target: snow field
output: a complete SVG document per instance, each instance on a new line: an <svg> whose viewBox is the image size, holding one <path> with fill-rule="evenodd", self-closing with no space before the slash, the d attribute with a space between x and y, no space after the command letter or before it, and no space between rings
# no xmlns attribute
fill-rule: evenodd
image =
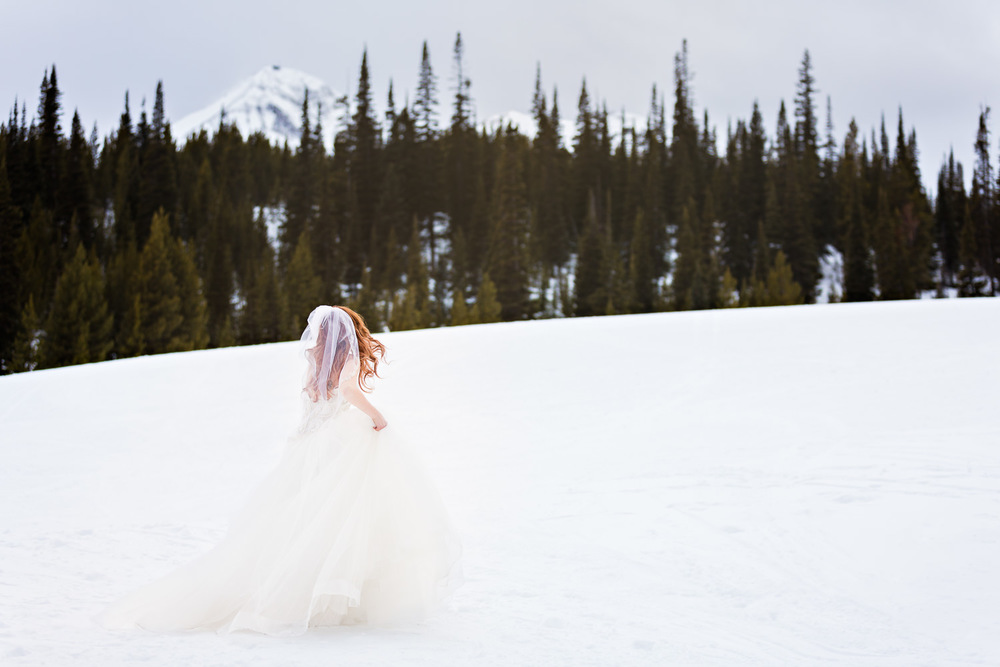
<svg viewBox="0 0 1000 667"><path fill-rule="evenodd" d="M296 421L297 347L292 343L147 357L0 378L0 664L385 665L992 665L1000 662L1000 433L996 388L1000 300L980 299L748 309L487 325L382 335L391 359L372 399L417 448L441 491L463 538L466 583L443 610L420 625L390 630L351 626L286 640L252 636L109 634L90 620L108 601L209 549L223 535L228 518L274 462Z"/></svg>

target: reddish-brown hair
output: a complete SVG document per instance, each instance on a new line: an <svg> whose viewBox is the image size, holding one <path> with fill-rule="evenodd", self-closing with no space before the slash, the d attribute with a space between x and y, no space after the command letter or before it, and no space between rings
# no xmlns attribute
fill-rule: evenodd
<svg viewBox="0 0 1000 667"><path fill-rule="evenodd" d="M358 351L360 359L359 385L363 391L371 391L367 383L372 376L378 377L377 370L379 362L384 356L386 351L384 345L372 336L362 316L346 306L337 306L351 317L354 324L358 345Z"/></svg>

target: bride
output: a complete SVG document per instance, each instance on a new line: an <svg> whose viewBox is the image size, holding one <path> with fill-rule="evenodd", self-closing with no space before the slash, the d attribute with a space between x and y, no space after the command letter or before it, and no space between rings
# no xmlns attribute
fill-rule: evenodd
<svg viewBox="0 0 1000 667"><path fill-rule="evenodd" d="M373 338L360 315L345 307L318 306L310 315L301 340L308 369L304 378L302 419L279 464L256 490L219 545L195 561L116 602L97 619L109 629L140 628L156 631L213 630L221 633L248 630L275 635L300 634L310 627L358 623L385 624L420 618L460 582L459 547L439 496L403 445L386 429L387 421L364 395L386 349Z"/></svg>

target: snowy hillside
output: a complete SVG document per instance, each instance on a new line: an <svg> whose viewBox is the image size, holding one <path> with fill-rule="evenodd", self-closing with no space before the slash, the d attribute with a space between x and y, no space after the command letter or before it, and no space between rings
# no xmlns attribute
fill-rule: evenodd
<svg viewBox="0 0 1000 667"><path fill-rule="evenodd" d="M891 667L1000 664L1000 429L998 402L1000 299L977 299L747 309L487 325L382 335L393 358L373 396L391 424L413 442L442 492L463 539L466 582L446 608L420 625L391 630L349 627L293 638L105 632L90 620L106 602L192 558L220 540L229 517L276 459L296 419L297 349L294 343L156 356L0 378L0 663L7 665L612 665L839 665Z"/></svg>
<svg viewBox="0 0 1000 667"><path fill-rule="evenodd" d="M204 129L211 135L217 130L223 111L228 122L234 123L244 136L260 131L274 144L281 146L287 141L292 148L297 147L301 139L302 123L302 106L306 89L309 93L313 127L320 110L325 144L328 150L332 150L335 133L342 127L344 119L343 94L336 91L316 77L292 68L273 66L263 69L234 87L216 102L183 118L172 125L172 135L181 142Z"/></svg>

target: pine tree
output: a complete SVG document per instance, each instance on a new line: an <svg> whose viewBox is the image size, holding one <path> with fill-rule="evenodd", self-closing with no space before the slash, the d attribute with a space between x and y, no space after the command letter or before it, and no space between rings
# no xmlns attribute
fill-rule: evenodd
<svg viewBox="0 0 1000 667"><path fill-rule="evenodd" d="M724 232L726 265L730 267L737 282L745 282L751 278L755 242L758 226L764 221L767 191L767 181L765 155L766 139L762 116L755 100L749 127L743 131L738 130L736 138L739 144L739 161L729 167L738 171L735 180L735 192L731 193L734 204L729 214Z"/></svg>
<svg viewBox="0 0 1000 667"><path fill-rule="evenodd" d="M399 291L403 283L403 276L406 266L394 226L389 231L386 243L386 253L383 263L384 268L382 277L379 283L381 287L387 294L391 302L392 297Z"/></svg>
<svg viewBox="0 0 1000 667"><path fill-rule="evenodd" d="M612 238L625 247L631 243L635 217L641 200L642 180L639 164L638 147L638 136L635 129L627 127L624 112L621 121L623 128L612 162L611 179L612 183L607 214L611 217Z"/></svg>
<svg viewBox="0 0 1000 667"><path fill-rule="evenodd" d="M425 315L417 306L417 291L414 285L410 285L395 297L389 323L390 331L402 331L422 328Z"/></svg>
<svg viewBox="0 0 1000 667"><path fill-rule="evenodd" d="M394 166L399 183L401 207L408 223L411 216L416 213L419 202L419 190L422 186L422 175L418 173L419 159L416 132L412 115L406 105L397 111L392 97L390 85L390 95L387 103L391 110L386 112L391 118L391 123L387 127L387 134L384 155L385 166ZM396 230L399 235L405 234L406 230ZM335 151L333 160L337 161L337 151Z"/></svg>
<svg viewBox="0 0 1000 667"><path fill-rule="evenodd" d="M20 320L20 328L12 346L9 368L10 372L25 372L34 370L38 365L40 340L42 332L40 328L40 321L34 305L34 297L30 294L21 315Z"/></svg>
<svg viewBox="0 0 1000 667"><path fill-rule="evenodd" d="M674 72L675 98L669 168L667 176L670 186L668 190L668 206L673 220L680 220L684 206L688 206L690 200L695 200L704 190L703 164L699 152L699 133L693 112L694 103L691 91L691 74L688 61L687 41L683 39L681 51L674 56Z"/></svg>
<svg viewBox="0 0 1000 667"><path fill-rule="evenodd" d="M57 282L51 310L45 327L45 337L40 350L40 367L44 368L101 361L105 359L112 348L112 318L104 298L104 279L95 257L89 259L81 243Z"/></svg>
<svg viewBox="0 0 1000 667"><path fill-rule="evenodd" d="M721 281L717 298L718 307L723 308L728 308L737 307L739 303L738 286L739 284L727 266L724 273Z"/></svg>
<svg viewBox="0 0 1000 667"><path fill-rule="evenodd" d="M496 286L498 299L502 306L502 318L506 321L524 318L529 315L528 292L528 236L531 223L523 180L518 169L518 149L513 136L504 140L499 157L491 204L490 224L491 232L487 263L487 268Z"/></svg>
<svg viewBox="0 0 1000 667"><path fill-rule="evenodd" d="M215 342L215 347L229 347L237 344L236 334L231 315L227 315L219 329L217 334L217 338Z"/></svg>
<svg viewBox="0 0 1000 667"><path fill-rule="evenodd" d="M532 146L529 182L529 196L535 224L533 234L537 242L539 258L544 265L550 267L561 266L568 258L569 233L564 204L565 195L560 163L558 109L554 100L552 114L547 113L546 99L541 87L541 72L539 67L536 76L536 86L533 104L535 119L538 129Z"/></svg>
<svg viewBox="0 0 1000 667"><path fill-rule="evenodd" d="M61 187L61 178L64 170L63 163L64 153L62 145L63 141L60 117L61 111L61 92L58 87L55 64L43 77L38 112L39 123L38 146L38 161L41 172L41 194L43 206L52 212L58 210ZM69 237L68 220L57 220L57 241L60 249L64 249Z"/></svg>
<svg viewBox="0 0 1000 667"><path fill-rule="evenodd" d="M488 272L484 273L477 293L476 302L472 310L472 318L475 323L488 323L501 321L502 313L502 306L497 297L497 289Z"/></svg>
<svg viewBox="0 0 1000 667"><path fill-rule="evenodd" d="M425 40L422 48L421 63L419 71L417 94L413 110L418 142L432 142L437 136L438 130L436 112L436 107L438 103L436 78L432 69L427 43Z"/></svg>
<svg viewBox="0 0 1000 667"><path fill-rule="evenodd" d="M225 322L232 317L233 272L234 271L230 240L233 226L231 207L225 206L221 201L215 206L215 214L211 217L204 251L205 259L205 299L207 306L207 323L212 345L216 347L220 346L220 337L223 332Z"/></svg>
<svg viewBox="0 0 1000 667"><path fill-rule="evenodd" d="M874 225L874 245L876 270L879 298L883 300L891 300L913 298L913 291L908 289L906 271L906 261L895 216L889 210L887 194L883 188L879 193L878 205Z"/></svg>
<svg viewBox="0 0 1000 667"><path fill-rule="evenodd" d="M946 285L953 285L959 268L959 234L965 223L964 215L967 210L966 199L967 200L961 163L955 163L953 150L940 170L938 182L938 194L935 213L936 233L936 243L940 258L941 281Z"/></svg>
<svg viewBox="0 0 1000 667"><path fill-rule="evenodd" d="M136 228L136 202L139 188L138 183L138 159L129 106L129 97L126 91L125 100L125 107L121 115L119 127L114 138L114 149L111 156L114 171L111 188L113 204L114 234L115 243L120 248L130 243L140 244Z"/></svg>
<svg viewBox="0 0 1000 667"><path fill-rule="evenodd" d="M548 122L547 109L547 101L542 86L541 66L539 61L536 65L536 70L535 87L532 100L532 113L536 123L539 133L542 129L542 125Z"/></svg>
<svg viewBox="0 0 1000 667"><path fill-rule="evenodd" d="M758 225L752 276L752 280L762 282L766 280L767 273L772 264L770 243L766 233L764 222L762 220ZM775 198L773 186L769 188L768 200L771 201Z"/></svg>
<svg viewBox="0 0 1000 667"><path fill-rule="evenodd" d="M708 297L704 290L703 277L699 273L703 268L704 249L701 242L701 235L697 232L700 222L694 219L697 213L694 200L690 199L681 212L677 244L677 258L671 287L673 294L673 307L678 310L687 310L696 306L692 302L692 290L697 280L703 284L698 284L698 293L703 299ZM704 307L702 299L697 306Z"/></svg>
<svg viewBox="0 0 1000 667"><path fill-rule="evenodd" d="M297 332L302 330L310 312L323 301L323 285L315 270L315 266L310 248L310 242L307 230L300 237L287 269L285 280L285 292L288 305L289 318L286 330L290 332Z"/></svg>
<svg viewBox="0 0 1000 667"><path fill-rule="evenodd" d="M415 216L412 221L410 238L406 248L406 291L412 294L413 307L412 311L417 319L411 328L420 328L427 325L423 318L429 311L429 280L427 266L424 256L424 247L420 232L420 225Z"/></svg>
<svg viewBox="0 0 1000 667"><path fill-rule="evenodd" d="M611 137L608 122L608 112L606 103L602 103L595 113L595 130L597 137L598 145L596 171L597 177L594 191L598 199L598 209L603 218L608 222L612 237L616 239L620 236L619 231L613 224L613 219L610 215L613 209L612 194L613 181L612 174L612 154Z"/></svg>
<svg viewBox="0 0 1000 667"><path fill-rule="evenodd" d="M6 144L0 131L0 373L10 372L10 364L14 343L21 326L20 290L21 284L21 269L16 252L21 223L20 212L13 203L7 173Z"/></svg>
<svg viewBox="0 0 1000 667"><path fill-rule="evenodd" d="M854 301L869 301L873 300L874 273L871 260L871 254L865 217L859 194L853 194L849 200L846 227L844 279L844 300L849 302Z"/></svg>
<svg viewBox="0 0 1000 667"><path fill-rule="evenodd" d="M341 149L341 155L331 159L325 156L318 156L315 168L316 183L319 188L318 203L309 231L313 256L324 258L316 270L333 304L340 301L340 284L357 275L357 271L365 259L362 246L365 240L362 235L363 230L355 229L357 221L350 216L357 211L356 207L349 212L345 210L357 202L356 192L347 178L347 158L343 155L348 151ZM375 224L369 224L373 237L376 232ZM350 257L354 260L350 263L346 260Z"/></svg>
<svg viewBox="0 0 1000 667"><path fill-rule="evenodd" d="M783 252L779 251L776 255L773 267L769 272L766 287L768 305L794 305L803 303L803 295L801 287L794 279L791 268L787 263Z"/></svg>
<svg viewBox="0 0 1000 667"><path fill-rule="evenodd" d="M839 217L838 204L840 197L838 190L837 166L838 162L837 145L834 134L831 97L826 97L826 134L823 146L823 155L820 160L817 190L814 195L815 234L818 248L822 250L831 245L837 247L841 240L838 235L838 225Z"/></svg>
<svg viewBox="0 0 1000 667"><path fill-rule="evenodd" d="M463 63L464 47L460 33L458 31L453 49L453 54L456 84L452 120L452 131L468 128L472 117L471 104L471 98L469 92L471 82L465 75Z"/></svg>
<svg viewBox="0 0 1000 667"><path fill-rule="evenodd" d="M818 124L814 99L816 91L809 51L805 50L800 68L795 107L794 151L797 161L798 183L802 199L801 213L804 224L811 235L815 236L817 231L817 220L820 213L817 209L820 182L819 177Z"/></svg>
<svg viewBox="0 0 1000 667"><path fill-rule="evenodd" d="M193 175L193 183L188 189L188 194L185 198L183 220L178 224L179 232L178 236L184 240L194 242L201 253L204 247L216 213L216 206L219 199L216 189L214 174L210 158L203 157ZM199 263L203 264L203 257Z"/></svg>
<svg viewBox="0 0 1000 667"><path fill-rule="evenodd" d="M611 223L605 223L605 249L603 254L604 266L602 271L607 277L607 297L603 314L609 315L631 313L632 305L630 277L621 253L611 237Z"/></svg>
<svg viewBox="0 0 1000 667"><path fill-rule="evenodd" d="M594 197L591 196L584 230L578 241L576 271L574 282L575 316L592 316L604 314L606 309L608 277L604 272L607 266L604 257L606 235L599 224Z"/></svg>
<svg viewBox="0 0 1000 667"><path fill-rule="evenodd" d="M143 245L148 237L150 232L151 217L143 210L142 185L142 173L144 165L151 142L151 132L145 107L145 102L143 98L139 120L135 128L135 148L136 162L135 187L133 191L135 195L133 204L134 218L134 225L137 242Z"/></svg>
<svg viewBox="0 0 1000 667"><path fill-rule="evenodd" d="M657 90L654 85L651 95L651 105L646 136L646 152L645 159L641 161L642 179L641 207L644 214L644 224L648 232L648 240L647 251L650 257L653 277L663 276L670 268L667 261L669 241L668 235L666 190L668 186L663 179L668 170L668 161L666 135L665 104L657 98Z"/></svg>
<svg viewBox="0 0 1000 667"><path fill-rule="evenodd" d="M479 267L485 263L488 250L490 233L489 218L489 200L487 186L487 176L493 176L490 172L496 161L494 153L495 143L490 142L484 130L484 135L481 139L482 149L481 168L476 171L474 182L474 192L471 223L466 234L466 249L467 265Z"/></svg>
<svg viewBox="0 0 1000 667"><path fill-rule="evenodd" d="M20 112L16 98L7 125L0 124L0 159L6 160L6 171L8 182L10 203L19 213L22 220L26 220L33 200L37 191L34 176L36 161L32 153L33 144L29 140L29 131L24 117ZM26 110L26 104L22 102L22 107Z"/></svg>
<svg viewBox="0 0 1000 667"><path fill-rule="evenodd" d="M141 228L148 224L154 214L161 209L171 218L175 215L177 195L177 176L174 163L175 151L164 110L163 83L159 81L156 89L152 121L148 129L148 137L146 145L142 147L140 158L140 168L138 176L137 217ZM139 242L143 242L143 235L139 234Z"/></svg>
<svg viewBox="0 0 1000 667"><path fill-rule="evenodd" d="M365 265L361 272L361 279L359 288L355 297L351 302L351 308L359 313L363 313L370 329L376 331L382 328L384 323L380 321L379 312L376 301L377 297L377 291L371 268Z"/></svg>
<svg viewBox="0 0 1000 667"><path fill-rule="evenodd" d="M193 249L186 245L179 239L173 239L170 248L171 269L177 280L178 294L180 301L182 321L176 335L177 341L176 347L180 350L192 350L205 348L210 343L207 307L203 293L201 280L196 267ZM219 347L223 346L220 342Z"/></svg>
<svg viewBox="0 0 1000 667"><path fill-rule="evenodd" d="M979 127L975 144L976 161L973 173L969 200L970 210L970 218L975 234L975 243L978 253L976 260L979 269L987 278L986 288L991 296L996 294L998 280L995 254L992 245L992 227L997 208L993 172L989 151L989 129L988 125L990 108L986 106L981 112L979 118ZM967 242L967 248L971 245Z"/></svg>
<svg viewBox="0 0 1000 667"><path fill-rule="evenodd" d="M106 297L113 316L114 330L114 356L120 358L135 356L143 353L145 349L141 324L141 259L139 251L133 244L128 243L114 254L108 263L106 279L107 289Z"/></svg>
<svg viewBox="0 0 1000 667"><path fill-rule="evenodd" d="M455 89L451 125L445 139L447 209L450 215L451 241L453 245L458 234L469 235L472 220L475 192L474 184L477 168L476 132L473 126L473 113L469 91L471 86L464 64L464 47L460 33L457 33L453 52L453 66Z"/></svg>
<svg viewBox="0 0 1000 667"><path fill-rule="evenodd" d="M143 329L142 306L142 293L136 292L132 297L124 316L121 331L120 343L116 343L119 357L133 357L147 353L147 347Z"/></svg>
<svg viewBox="0 0 1000 667"><path fill-rule="evenodd" d="M653 260L651 254L650 235L646 226L644 211L640 209L635 216L629 255L629 276L631 287L631 310L642 313L654 311L656 299L656 289L654 279Z"/></svg>
<svg viewBox="0 0 1000 667"><path fill-rule="evenodd" d="M67 170L64 181L63 202L64 209L63 216L72 222L70 236L75 235L88 251L97 245L97 231L94 226L93 214L91 210L92 202L91 173L93 168L93 158L83 133L79 114L75 112L73 117L69 149L67 157Z"/></svg>
<svg viewBox="0 0 1000 667"><path fill-rule="evenodd" d="M285 300L276 275L274 253L266 242L261 248L255 271L251 272L246 294L246 301L238 327L241 342L246 344L282 341L286 325L289 320Z"/></svg>
<svg viewBox="0 0 1000 667"><path fill-rule="evenodd" d="M281 250L279 254L282 266L287 266L293 252L297 250L301 234L311 228L319 193L316 164L320 153L320 148L316 143L311 127L309 100L309 90L305 91L302 107L302 129L299 146L293 160L292 177L289 185L286 206L286 218L281 230Z"/></svg>
<svg viewBox="0 0 1000 667"><path fill-rule="evenodd" d="M450 326L458 326L472 323L470 319L470 314L463 290L456 288L453 293L451 317L450 322Z"/></svg>
<svg viewBox="0 0 1000 667"><path fill-rule="evenodd" d="M366 255L368 265L376 282L376 287L381 288L385 281L387 268L386 263L390 251L388 245L391 235L398 234L397 230L404 230L407 217L403 208L400 182L395 165L389 163L383 171L382 180L379 189L379 197L371 224ZM397 265L396 270L401 270Z"/></svg>
<svg viewBox="0 0 1000 667"><path fill-rule="evenodd" d="M141 315L139 322L143 352L154 354L184 349L184 345L177 340L178 331L183 323L183 312L177 279L174 274L171 259L173 241L169 234L169 225L166 215L157 214L151 221L150 234L140 256L139 291L138 311Z"/></svg>
<svg viewBox="0 0 1000 667"><path fill-rule="evenodd" d="M837 175L842 211L838 226L843 235L839 245L844 249L844 301L871 301L874 297L874 270L872 264L868 227L863 199L861 175L857 144L858 130L856 122L852 119L846 137Z"/></svg>
<svg viewBox="0 0 1000 667"><path fill-rule="evenodd" d="M776 162L774 174L777 197L777 219L767 221L768 232L778 239L790 265L796 282L802 287L806 302L814 300L814 291L818 276L818 255L811 220L809 190L812 186L809 181L803 182L802 173L795 153L796 145L786 119L784 103L780 105L777 133Z"/></svg>
<svg viewBox="0 0 1000 667"><path fill-rule="evenodd" d="M922 185L917 160L916 132L911 132L909 138L905 132L902 112L900 108L895 156L890 166L887 190L899 245L898 268L902 298L912 298L918 291L931 288L933 284L931 277L933 237L933 223L931 209Z"/></svg>
<svg viewBox="0 0 1000 667"><path fill-rule="evenodd" d="M429 268L432 272L439 262L436 253L437 244L434 214L441 210L443 185L442 176L442 159L437 117L437 82L431 66L429 51L426 40L423 45L416 97L413 108L413 143L412 148L415 171L411 174L415 188L412 193L413 210L427 231L430 251Z"/></svg>
<svg viewBox="0 0 1000 667"><path fill-rule="evenodd" d="M41 316L45 317L59 272L57 252L58 242L54 237L55 233L51 211L43 207L40 197L36 196L27 227L23 227L17 241L15 251L21 283L21 298L23 302L29 294L33 295Z"/></svg>
<svg viewBox="0 0 1000 667"><path fill-rule="evenodd" d="M348 256L354 257L359 263L363 263L365 258L381 255L381 239L365 233L374 227L376 220L376 211L379 201L379 189L382 182L379 161L379 148L381 131L376 120L371 93L366 49L363 54L354 114L349 127L350 154L349 158L350 180L357 203L359 233L355 234L358 244L348 252ZM369 256L367 247L362 246L361 242L367 243L374 237L376 246Z"/></svg>
<svg viewBox="0 0 1000 667"><path fill-rule="evenodd" d="M592 208L596 209L593 214L599 218L603 218L599 198L604 186L600 181L599 140L596 130L596 123L585 78L582 83L579 97L572 165L572 180L570 208L573 226L577 229L584 229Z"/></svg>
<svg viewBox="0 0 1000 667"><path fill-rule="evenodd" d="M718 243L722 236L721 224L715 210L714 188L709 184L703 196L704 203L701 215L703 221L701 242L702 250L701 263L704 282L704 308L719 308L718 298L722 277L722 249ZM716 179L721 178L721 172L716 171Z"/></svg>
<svg viewBox="0 0 1000 667"><path fill-rule="evenodd" d="M975 297L982 296L988 293L988 278L981 269L980 262L981 253L978 244L978 231L977 226L973 221L969 210L970 204L966 201L965 223L960 230L959 243L959 262L961 267L958 274L959 297Z"/></svg>

